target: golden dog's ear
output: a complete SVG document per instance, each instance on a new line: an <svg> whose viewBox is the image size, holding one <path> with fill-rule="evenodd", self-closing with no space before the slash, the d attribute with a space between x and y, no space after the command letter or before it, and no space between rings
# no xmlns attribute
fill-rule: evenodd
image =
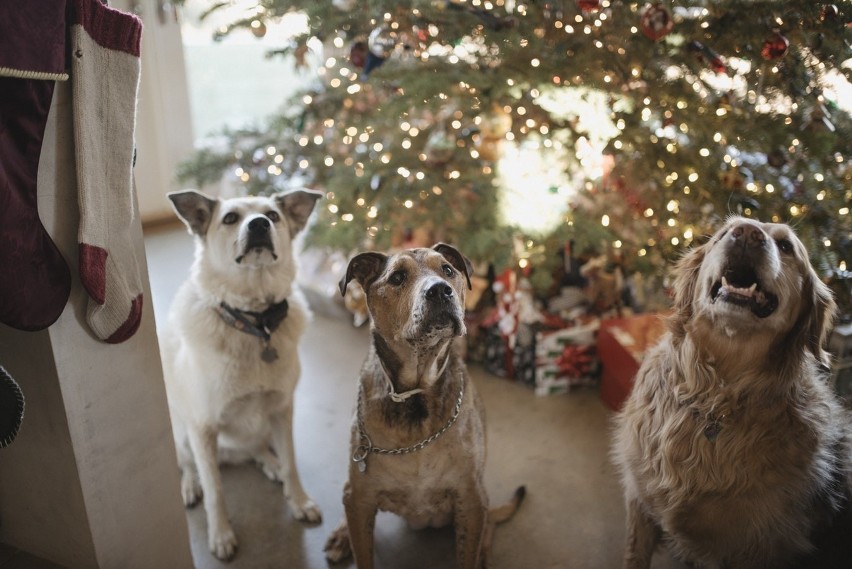
<svg viewBox="0 0 852 569"><path fill-rule="evenodd" d="M468 289L471 290L472 286L470 278L473 274L473 268L469 259L452 246L444 243L439 243L433 246L433 249L445 257L455 269L464 274L468 285Z"/></svg>
<svg viewBox="0 0 852 569"><path fill-rule="evenodd" d="M706 253L707 243L692 248L683 255L675 265L674 296L673 308L674 312L672 319L676 329L682 332L685 325L692 317L692 303L698 281L698 273Z"/></svg>
<svg viewBox="0 0 852 569"><path fill-rule="evenodd" d="M209 197L202 193L194 190L183 190L185 191L171 192L166 195L171 201L176 212L180 219L186 224L189 229L190 233L203 237L206 233L213 215L213 212L219 202L216 199Z"/></svg>
<svg viewBox="0 0 852 569"><path fill-rule="evenodd" d="M276 194L275 200L289 221L290 235L292 238L305 227L317 201L323 196L323 193L318 191L304 189L306 190L294 190L282 193Z"/></svg>
<svg viewBox="0 0 852 569"><path fill-rule="evenodd" d="M346 290L350 281L354 279L361 285L365 292L373 281L375 281L384 270L388 257L384 254L373 252L365 252L357 255L351 259L348 265L346 273L339 283L339 288L342 296L345 296Z"/></svg>
<svg viewBox="0 0 852 569"><path fill-rule="evenodd" d="M812 267L808 264L802 295L803 304L800 315L792 331L797 337L793 340L796 348L810 350L820 364L830 365L828 353L824 350L836 313L836 304L831 290L819 277Z"/></svg>

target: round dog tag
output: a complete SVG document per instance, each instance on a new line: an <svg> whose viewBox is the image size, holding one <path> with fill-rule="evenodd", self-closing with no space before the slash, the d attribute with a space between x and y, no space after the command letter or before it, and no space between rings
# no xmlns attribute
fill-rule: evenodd
<svg viewBox="0 0 852 569"><path fill-rule="evenodd" d="M273 362L278 359L278 355L277 350L273 347L266 345L263 350L261 354L261 359L266 362L269 363Z"/></svg>

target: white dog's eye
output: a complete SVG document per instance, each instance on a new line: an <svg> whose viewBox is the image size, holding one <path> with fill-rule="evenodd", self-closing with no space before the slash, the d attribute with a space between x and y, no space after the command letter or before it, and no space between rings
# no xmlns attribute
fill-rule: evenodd
<svg viewBox="0 0 852 569"><path fill-rule="evenodd" d="M277 211L271 210L273 211L270 211L265 214L267 218L273 222L277 222L280 220L280 216Z"/></svg>
<svg viewBox="0 0 852 569"><path fill-rule="evenodd" d="M238 219L238 215L234 212L228 212L222 219L222 223L228 225L236 223Z"/></svg>
<svg viewBox="0 0 852 569"><path fill-rule="evenodd" d="M779 249L782 253L789 254L793 253L793 245L789 240L785 239L777 239L776 243Z"/></svg>
<svg viewBox="0 0 852 569"><path fill-rule="evenodd" d="M451 266L447 264L442 264L442 269L444 273L447 277L453 277L455 274L455 272Z"/></svg>

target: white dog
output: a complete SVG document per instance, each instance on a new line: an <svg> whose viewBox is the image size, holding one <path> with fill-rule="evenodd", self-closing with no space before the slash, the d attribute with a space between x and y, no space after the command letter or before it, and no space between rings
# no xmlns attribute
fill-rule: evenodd
<svg viewBox="0 0 852 569"><path fill-rule="evenodd" d="M304 492L295 466L292 433L293 394L300 374L297 344L310 315L303 297L294 288L295 266L291 241L304 227L321 193L298 190L267 197L251 197L217 200L191 190L168 194L177 213L196 240L196 254L190 277L181 287L174 299L166 328L160 336L167 391L182 478L182 494L185 506L194 506L203 495L207 518L209 549L219 559L229 559L236 552L237 542L225 509L218 462L256 461L270 479L282 481L287 502L296 519L313 523L321 520L320 510Z"/></svg>

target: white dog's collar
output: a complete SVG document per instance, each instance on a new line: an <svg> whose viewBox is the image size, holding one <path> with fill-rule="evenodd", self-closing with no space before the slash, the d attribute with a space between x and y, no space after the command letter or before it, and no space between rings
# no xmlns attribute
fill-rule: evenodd
<svg viewBox="0 0 852 569"><path fill-rule="evenodd" d="M288 302L286 298L280 302L270 305L262 312L243 311L232 307L223 302L213 308L225 323L237 330L260 338L263 344L263 349L261 353L261 359L269 364L278 359L278 354L274 347L270 345L271 335L286 317L288 312Z"/></svg>

